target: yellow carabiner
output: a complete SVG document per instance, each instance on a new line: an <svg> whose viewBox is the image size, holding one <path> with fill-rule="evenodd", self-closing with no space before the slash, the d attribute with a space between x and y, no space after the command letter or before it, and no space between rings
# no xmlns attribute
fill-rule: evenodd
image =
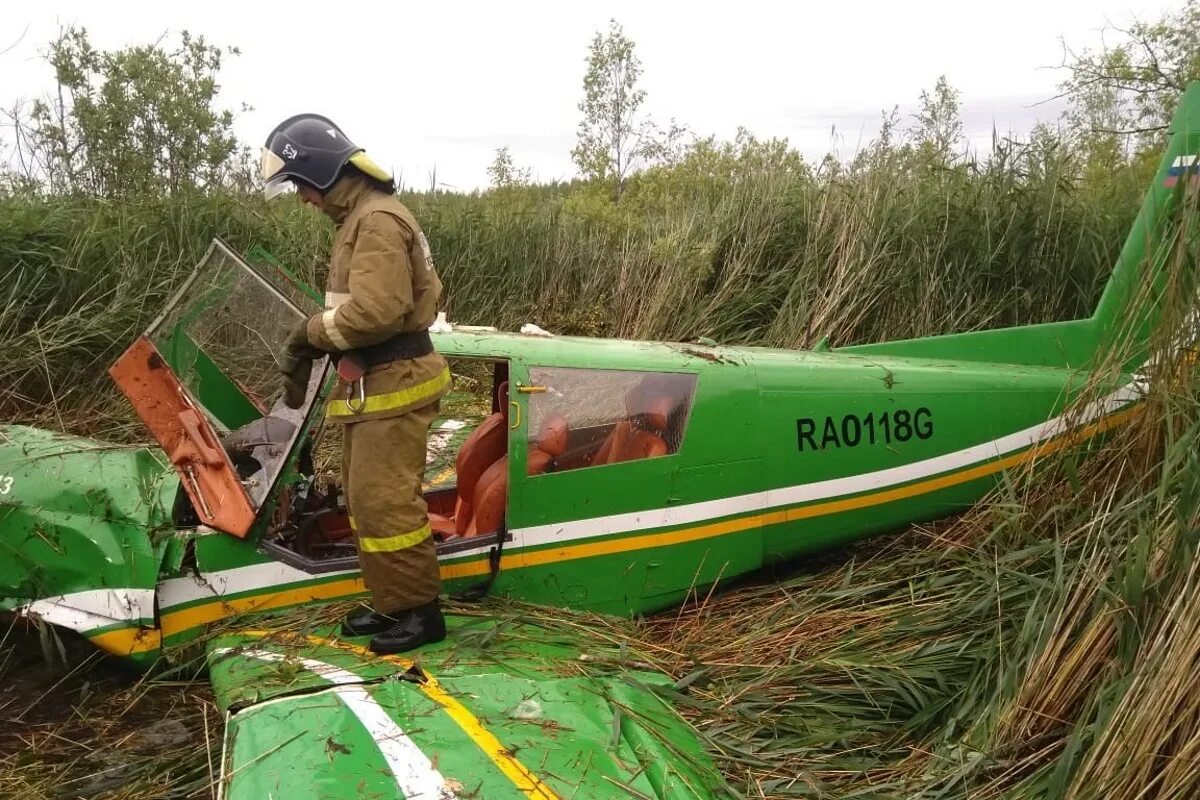
<svg viewBox="0 0 1200 800"><path fill-rule="evenodd" d="M510 418L515 421L510 423L510 428L515 430L520 426L521 418L521 407L519 402L515 400L509 400L509 403L515 413L510 414Z"/></svg>

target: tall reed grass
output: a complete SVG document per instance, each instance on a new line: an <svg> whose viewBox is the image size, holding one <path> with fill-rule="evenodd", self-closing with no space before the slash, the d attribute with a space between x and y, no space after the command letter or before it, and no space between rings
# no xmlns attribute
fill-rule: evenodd
<svg viewBox="0 0 1200 800"><path fill-rule="evenodd" d="M1151 344L1147 393L1126 425L1099 442L1085 443L1008 474L1006 482L968 514L810 561L799 574L702 595L679 613L645 621L634 630L592 621L608 638L626 636L638 642L632 657L660 664L687 688L681 703L748 798L1172 798L1200 797L1200 692L1192 676L1200 656L1200 376L1196 370L1197 264L1200 197L1192 195L1167 260L1162 318ZM1102 373L1126 360L1127 353L1110 353ZM1095 394L1109 391L1101 374Z"/></svg>
<svg viewBox="0 0 1200 800"><path fill-rule="evenodd" d="M588 186L508 188L479 195L404 194L427 230L446 288L444 304L452 320L514 329L527 320L561 333L681 340L707 336L721 342L810 348L823 338L836 345L1078 317L1090 312L1133 218L1143 186L1108 192L1080 186L1073 157L1029 147L1001 152L989 163L930 163L904 147L870 149L850 168L819 175L765 165L716 171L687 163L637 176L619 206ZM260 244L319 285L332 230L319 214L288 199L269 204L255 196L185 194L117 203L92 198L21 195L0 197L0 419L47 421L75 428L100 398L112 397L103 370L150 320L217 235L244 250Z"/></svg>

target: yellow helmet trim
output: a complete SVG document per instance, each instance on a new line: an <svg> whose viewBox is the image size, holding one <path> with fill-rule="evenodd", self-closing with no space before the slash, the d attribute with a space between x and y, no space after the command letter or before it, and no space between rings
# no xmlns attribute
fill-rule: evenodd
<svg viewBox="0 0 1200 800"><path fill-rule="evenodd" d="M364 173L380 181L387 183L392 181L392 175L386 170L381 167L368 157L365 151L359 151L349 158L349 162Z"/></svg>

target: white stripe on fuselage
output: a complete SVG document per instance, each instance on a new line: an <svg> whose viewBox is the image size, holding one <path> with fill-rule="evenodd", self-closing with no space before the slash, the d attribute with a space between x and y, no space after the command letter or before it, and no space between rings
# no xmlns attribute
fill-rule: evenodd
<svg viewBox="0 0 1200 800"><path fill-rule="evenodd" d="M939 456L883 470L674 507L661 508L569 522L547 524L513 530L514 540L522 547L578 541L584 539L705 522L726 517L853 495L892 487L956 470L1015 452L1045 441L1120 409L1141 395L1130 388L1123 388L1084 409L1068 423L1064 415L1003 437Z"/></svg>
<svg viewBox="0 0 1200 800"><path fill-rule="evenodd" d="M876 491L965 468L1042 443L1120 409L1143 395L1131 384L1081 409L1075 416L1064 415L1002 437L933 458L883 470L691 504L515 529L507 553L541 545L574 543L599 537L706 522L727 517ZM206 573L201 577L169 579L160 583L159 606L165 610L188 602L256 591L334 576L357 575L357 569L313 575L277 561ZM474 550L452 554L454 559L486 552L491 545L483 545Z"/></svg>
<svg viewBox="0 0 1200 800"><path fill-rule="evenodd" d="M216 571L205 572L199 576L192 575L164 580L159 584L158 595L160 608L164 611L195 601L234 596L276 586L309 582L339 577L350 577L359 575L359 569L340 570L318 573L310 573L282 562L273 561ZM458 559L486 553L491 545L482 545L477 548L456 552L444 558Z"/></svg>
<svg viewBox="0 0 1200 800"><path fill-rule="evenodd" d="M54 625L78 631L93 630L121 622L146 622L153 625L155 594L154 589L111 588L81 591L37 600L19 607L19 613L38 617Z"/></svg>
<svg viewBox="0 0 1200 800"><path fill-rule="evenodd" d="M160 608L164 610L192 601L232 596L268 587L342 576L358 575L358 569L334 571L322 573L309 573L281 562L264 562L225 570L205 572L201 575L167 579L160 582L158 593Z"/></svg>

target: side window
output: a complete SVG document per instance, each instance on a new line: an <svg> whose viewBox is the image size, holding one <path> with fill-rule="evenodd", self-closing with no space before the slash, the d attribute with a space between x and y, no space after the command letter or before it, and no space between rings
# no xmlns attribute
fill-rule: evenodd
<svg viewBox="0 0 1200 800"><path fill-rule="evenodd" d="M567 368L530 367L530 383L545 390L530 395L528 472L532 475L596 466L675 454L681 445L691 407L696 381L694 374Z"/></svg>

